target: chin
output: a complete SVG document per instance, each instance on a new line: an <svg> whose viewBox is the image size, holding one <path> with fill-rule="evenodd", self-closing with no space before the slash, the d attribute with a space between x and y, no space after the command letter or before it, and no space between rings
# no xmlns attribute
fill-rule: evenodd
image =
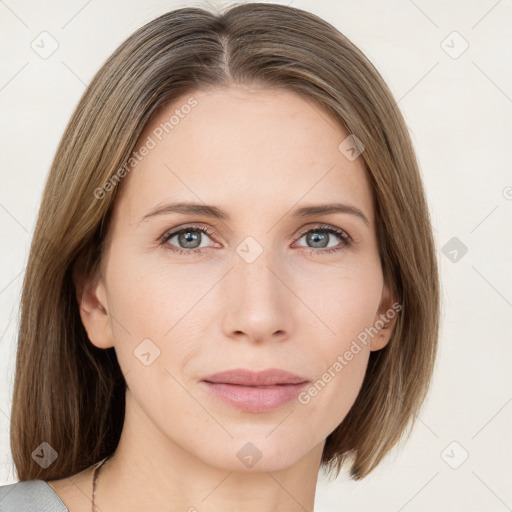
<svg viewBox="0 0 512 512"><path fill-rule="evenodd" d="M294 465L310 451L304 443L286 443L286 439L275 432L269 435L269 430L263 435L253 435L248 434L242 438L236 437L228 442L218 442L216 451L212 452L212 446L207 447L203 453L197 455L210 465L229 471L240 472L270 472L284 470ZM209 452L207 458L205 452ZM276 438L271 439L272 435Z"/></svg>

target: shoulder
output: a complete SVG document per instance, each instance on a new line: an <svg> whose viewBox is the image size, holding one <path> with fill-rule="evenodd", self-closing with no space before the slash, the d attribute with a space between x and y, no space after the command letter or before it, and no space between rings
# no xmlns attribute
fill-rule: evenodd
<svg viewBox="0 0 512 512"><path fill-rule="evenodd" d="M42 480L28 480L6 485L0 486L0 512L69 512L65 505L46 481Z"/></svg>

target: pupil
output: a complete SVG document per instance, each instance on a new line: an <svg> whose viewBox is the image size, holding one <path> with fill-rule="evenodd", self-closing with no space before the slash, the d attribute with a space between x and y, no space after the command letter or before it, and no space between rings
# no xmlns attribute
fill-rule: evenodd
<svg viewBox="0 0 512 512"><path fill-rule="evenodd" d="M314 233L313 233L308 236L308 242L312 242L314 244L320 243L320 245L315 245L315 247L319 247L321 248L325 247L327 242L328 242L328 236L327 234L319 235L318 232Z"/></svg>
<svg viewBox="0 0 512 512"><path fill-rule="evenodd" d="M180 242L184 242L186 248L195 248L199 245L195 245L193 244L199 240L199 234L191 231L185 231L180 237Z"/></svg>

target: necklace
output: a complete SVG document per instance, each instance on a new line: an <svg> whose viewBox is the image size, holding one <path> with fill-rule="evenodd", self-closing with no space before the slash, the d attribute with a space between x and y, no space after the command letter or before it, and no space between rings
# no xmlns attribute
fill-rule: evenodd
<svg viewBox="0 0 512 512"><path fill-rule="evenodd" d="M107 456L98 464L94 470L93 474L92 493L92 512L95 512L95 501L96 489L97 479L101 468L109 457L110 456Z"/></svg>

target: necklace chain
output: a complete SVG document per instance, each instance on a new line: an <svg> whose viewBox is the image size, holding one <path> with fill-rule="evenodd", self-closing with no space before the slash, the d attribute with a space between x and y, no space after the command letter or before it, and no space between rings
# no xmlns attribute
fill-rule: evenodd
<svg viewBox="0 0 512 512"><path fill-rule="evenodd" d="M97 479L101 468L109 457L110 456L107 456L98 464L94 470L93 474L92 493L92 512L96 512L95 505L95 499L96 491Z"/></svg>

